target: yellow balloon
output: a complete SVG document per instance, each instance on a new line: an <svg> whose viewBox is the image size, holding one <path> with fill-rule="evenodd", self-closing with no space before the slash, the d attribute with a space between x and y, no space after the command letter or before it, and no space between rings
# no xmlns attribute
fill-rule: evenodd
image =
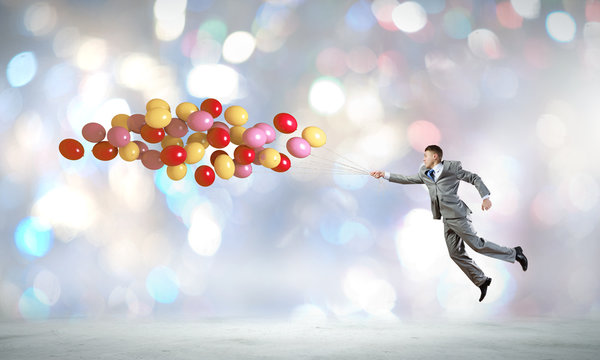
<svg viewBox="0 0 600 360"><path fill-rule="evenodd" d="M195 104L187 102L184 102L179 104L176 108L176 113L177 117L184 121L187 121L188 116L193 112L197 111L199 110L197 106Z"/></svg>
<svg viewBox="0 0 600 360"><path fill-rule="evenodd" d="M161 99L156 98L147 102L146 106L146 110L149 111L152 109L157 108L161 108L170 111L170 107L168 103L165 101Z"/></svg>
<svg viewBox="0 0 600 360"><path fill-rule="evenodd" d="M281 156L279 152L277 150L270 148L266 148L259 153L259 160L260 162L264 167L272 169L278 166L281 160Z"/></svg>
<svg viewBox="0 0 600 360"><path fill-rule="evenodd" d="M197 142L202 144L205 149L208 148L209 144L207 138L207 134L202 132L197 132L190 135L187 140L187 144L189 144L193 142Z"/></svg>
<svg viewBox="0 0 600 360"><path fill-rule="evenodd" d="M139 147L135 142L131 141L126 145L118 149L119 156L124 160L127 161L133 161L137 159L138 159L140 152Z"/></svg>
<svg viewBox="0 0 600 360"><path fill-rule="evenodd" d="M183 141L181 138L173 137L169 135L165 135L165 136L161 142L161 145L163 149L167 147L167 146L174 145L182 146L183 148Z"/></svg>
<svg viewBox="0 0 600 360"><path fill-rule="evenodd" d="M128 126L127 125L127 121L130 116L125 114L118 114L113 117L111 121L111 127L115 127L118 126L123 127L128 130L129 130Z"/></svg>
<svg viewBox="0 0 600 360"><path fill-rule="evenodd" d="M187 167L186 165L182 163L182 164L174 166L167 166L167 174L169 178L176 181L184 178L187 172Z"/></svg>
<svg viewBox="0 0 600 360"><path fill-rule="evenodd" d="M230 128L230 142L236 145L242 145L243 143L243 134L245 131L247 129L241 126L234 126Z"/></svg>
<svg viewBox="0 0 600 360"><path fill-rule="evenodd" d="M223 179L227 179L231 178L234 174L235 170L235 166L233 160L226 154L220 154L215 160L214 165L215 171L218 176Z"/></svg>
<svg viewBox="0 0 600 360"><path fill-rule="evenodd" d="M320 147L326 143L326 136L324 131L317 127L311 126L305 128L302 133L302 138L306 140L312 147Z"/></svg>
<svg viewBox="0 0 600 360"><path fill-rule="evenodd" d="M240 126L245 124L248 120L248 113L243 107L239 106L231 106L226 109L224 114L225 120L230 124L234 126Z"/></svg>
<svg viewBox="0 0 600 360"><path fill-rule="evenodd" d="M172 117L170 111L162 108L154 108L149 110L145 116L145 120L147 125L153 128L157 129L166 127L171 121Z"/></svg>
<svg viewBox="0 0 600 360"><path fill-rule="evenodd" d="M201 160L204 157L205 153L205 149L203 145L201 143L197 142L191 142L193 143L188 143L184 148L186 151L187 156L185 162L185 163L190 164L194 164Z"/></svg>

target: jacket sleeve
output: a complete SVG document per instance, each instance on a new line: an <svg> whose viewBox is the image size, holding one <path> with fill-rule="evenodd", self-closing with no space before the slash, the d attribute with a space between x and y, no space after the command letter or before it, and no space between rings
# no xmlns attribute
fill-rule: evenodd
<svg viewBox="0 0 600 360"><path fill-rule="evenodd" d="M407 176L392 173L390 176L389 181L392 182L403 184L422 184L424 183L422 179L420 178L418 174Z"/></svg>
<svg viewBox="0 0 600 360"><path fill-rule="evenodd" d="M462 169L462 165L460 161L457 161L456 164L457 168L456 173L458 179L466 182L470 183L475 186L479 193L481 197L491 194L489 190L478 175L469 171Z"/></svg>

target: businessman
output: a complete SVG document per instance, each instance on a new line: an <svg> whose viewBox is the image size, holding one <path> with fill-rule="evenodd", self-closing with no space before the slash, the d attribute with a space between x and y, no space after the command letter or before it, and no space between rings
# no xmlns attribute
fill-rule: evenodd
<svg viewBox="0 0 600 360"><path fill-rule="evenodd" d="M425 148L423 164L417 175L407 176L380 171L370 172L375 179L383 177L392 182L403 184L425 184L428 189L431 201L431 207L434 219L443 219L446 243L451 258L475 285L479 287L481 293L479 301L483 300L491 283L491 278L487 277L474 261L467 254L465 250L465 243L475 251L481 254L512 263L516 260L522 267L523 271L527 271L528 261L520 246L513 248L504 247L479 237L473 227L470 216L472 212L464 202L457 195L460 180L473 184L478 191L482 198L482 210L489 210L492 205L490 198L490 192L478 175L462 169L461 161L442 160L443 152L438 145L430 145Z"/></svg>

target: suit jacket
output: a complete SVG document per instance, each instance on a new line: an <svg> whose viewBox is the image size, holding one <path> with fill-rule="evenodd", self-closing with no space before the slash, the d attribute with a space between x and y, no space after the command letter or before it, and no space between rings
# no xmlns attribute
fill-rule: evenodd
<svg viewBox="0 0 600 360"><path fill-rule="evenodd" d="M406 176L398 174L390 174L389 181L402 184L424 184L427 186L431 200L431 207L434 219L440 219L442 216L447 219L466 217L471 211L465 203L459 198L457 193L460 180L473 184L476 188L482 197L490 194L488 189L478 175L462 169L461 161L442 160L443 170L439 179L432 180L426 174L427 169L423 164L416 175Z"/></svg>

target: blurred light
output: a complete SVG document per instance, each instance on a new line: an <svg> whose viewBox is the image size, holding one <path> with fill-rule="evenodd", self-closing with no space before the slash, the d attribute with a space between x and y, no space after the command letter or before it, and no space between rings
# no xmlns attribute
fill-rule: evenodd
<svg viewBox="0 0 600 360"><path fill-rule="evenodd" d="M42 320L48 318L49 313L50 311L49 306L39 300L38 296L43 296L43 292L38 291L37 295L33 288L28 288L21 296L18 303L18 307L22 317L27 320Z"/></svg>
<svg viewBox="0 0 600 360"><path fill-rule="evenodd" d="M136 213L145 213L153 202L155 197L155 190L152 178L141 164L137 161L133 163L118 161L111 166L108 173L110 187L115 195L119 197L123 205L128 206L130 210Z"/></svg>
<svg viewBox="0 0 600 360"><path fill-rule="evenodd" d="M554 226L558 224L563 220L564 209L556 205L559 203L558 193L558 189L551 187L545 187L540 190L532 201L530 210L534 219L538 221L538 223L549 226Z"/></svg>
<svg viewBox="0 0 600 360"><path fill-rule="evenodd" d="M369 314L376 315L382 315L388 313L394 308L396 300L396 293L393 287L386 281L375 276L370 269L362 267L357 267L349 269L343 281L344 294L354 303Z"/></svg>
<svg viewBox="0 0 600 360"><path fill-rule="evenodd" d="M53 49L56 56L63 58L70 57L75 55L80 45L80 37L77 28L71 27L66 27L57 32L54 38L53 45Z"/></svg>
<svg viewBox="0 0 600 360"><path fill-rule="evenodd" d="M115 115L120 114L131 114L130 108L126 100L119 98L113 98L105 101L97 108L91 117L91 121L99 123L105 126L106 130L110 129L111 125L111 120ZM84 124L82 126L74 130L80 131ZM90 122L89 113L88 115L88 122Z"/></svg>
<svg viewBox="0 0 600 360"><path fill-rule="evenodd" d="M420 5L423 7L428 14L437 14L441 12L445 9L446 5L446 1L444 0L419 0Z"/></svg>
<svg viewBox="0 0 600 360"><path fill-rule="evenodd" d="M384 117L384 113L383 105L376 88L363 86L356 86L352 92L348 96L346 110L346 114L351 123L359 128L364 129L364 125L374 126L380 123ZM347 119L343 119L344 123L347 124ZM385 146L383 143L381 147Z"/></svg>
<svg viewBox="0 0 600 360"><path fill-rule="evenodd" d="M51 272L47 270L41 270L36 276L34 280L33 287L34 292L39 301L46 305L50 306L55 305L60 297L61 291L60 281L58 277Z"/></svg>
<svg viewBox="0 0 600 360"><path fill-rule="evenodd" d="M347 12L345 16L345 20L347 25L352 29L359 32L365 32L369 30L374 24L376 20L374 18L369 5L365 0L359 0L350 7Z"/></svg>
<svg viewBox="0 0 600 360"><path fill-rule="evenodd" d="M156 0L154 7L154 15L156 19L163 20L167 20L172 18L176 18L185 13L187 4L187 0Z"/></svg>
<svg viewBox="0 0 600 360"><path fill-rule="evenodd" d="M496 7L496 13L499 23L503 26L510 29L517 29L521 27L523 22L523 18L516 12L512 5L509 1L503 1L505 2L498 3Z"/></svg>
<svg viewBox="0 0 600 360"><path fill-rule="evenodd" d="M422 152L428 145L435 144L440 144L441 138L441 134L437 126L432 123L428 121L423 120L419 120L412 123L408 126L407 133L408 142L412 146L414 150L418 152Z"/></svg>
<svg viewBox="0 0 600 360"><path fill-rule="evenodd" d="M206 21L199 27L197 36L198 40L200 40L208 37L213 39L218 42L221 43L226 40L228 28L226 23L220 20L216 19L212 19Z"/></svg>
<svg viewBox="0 0 600 360"><path fill-rule="evenodd" d="M55 65L47 72L44 83L44 89L47 97L51 99L57 98L74 92L77 82L77 75L74 69L69 65L64 63L60 63Z"/></svg>
<svg viewBox="0 0 600 360"><path fill-rule="evenodd" d="M344 221L342 225L339 229L338 236L339 242L343 244L348 244L355 249L363 251L367 249L372 243L372 235L370 230L363 223L355 221Z"/></svg>
<svg viewBox="0 0 600 360"><path fill-rule="evenodd" d="M484 73L482 77L482 81L485 89L491 94L496 97L506 99L514 98L516 96L519 86L519 80L513 69L506 67L489 67Z"/></svg>
<svg viewBox="0 0 600 360"><path fill-rule="evenodd" d="M23 52L16 55L8 62L6 73L8 82L13 87L20 87L29 83L35 75L37 71L37 61L34 52Z"/></svg>
<svg viewBox="0 0 600 360"><path fill-rule="evenodd" d="M469 19L468 13L464 9L458 8L453 8L445 13L443 17L443 26L444 30L449 37L456 39L465 39L471 32L471 23Z"/></svg>
<svg viewBox="0 0 600 360"><path fill-rule="evenodd" d="M280 49L284 45L286 38L266 29L262 28L256 32L256 48L264 52L274 52Z"/></svg>
<svg viewBox="0 0 600 360"><path fill-rule="evenodd" d="M404 68L404 59L401 53L391 50L393 51L387 51L381 54L378 59L378 69L384 76L389 77L395 77L399 75L403 72Z"/></svg>
<svg viewBox="0 0 600 360"><path fill-rule="evenodd" d="M3 116L0 116L0 130L4 130L4 128L10 126L16 117L21 113L23 106L23 99L21 93L18 89L13 88L9 88L0 92L0 112Z"/></svg>
<svg viewBox="0 0 600 360"><path fill-rule="evenodd" d="M216 65L198 65L191 70L187 78L187 88L191 96L199 98L217 98L223 103L228 103L239 97L239 74L233 69L225 65L218 64Z"/></svg>
<svg viewBox="0 0 600 360"><path fill-rule="evenodd" d="M351 142L352 150L357 151L359 154L353 154L353 159L360 164L368 164L369 170L375 170L379 167L385 166L389 162L401 157L408 151L404 134L406 132L401 124L390 124L386 124L371 126L367 126L367 129L361 129L358 139ZM362 161L358 161L363 157Z"/></svg>
<svg viewBox="0 0 600 360"><path fill-rule="evenodd" d="M477 56L484 59L497 59L502 56L502 51L499 40L495 33L487 29L477 29L468 35L468 45L471 51Z"/></svg>
<svg viewBox="0 0 600 360"><path fill-rule="evenodd" d="M359 74L365 74L376 68L377 64L377 56L372 50L367 47L356 47L349 52L346 57L346 62L349 68L353 71Z"/></svg>
<svg viewBox="0 0 600 360"><path fill-rule="evenodd" d="M27 217L19 222L14 234L14 239L17 247L20 252L26 255L31 255L37 257L43 257L52 248L53 242L53 234L52 227L45 221L37 217Z"/></svg>
<svg viewBox="0 0 600 360"><path fill-rule="evenodd" d="M32 4L28 7L25 13L24 20L25 28L36 36L44 35L50 32L56 24L57 18L56 9L45 2L40 2Z"/></svg>
<svg viewBox="0 0 600 360"><path fill-rule="evenodd" d="M155 69L158 66L154 58L142 53L133 53L125 56L117 65L117 81L121 84L129 88L134 89L141 90L150 86L157 76Z"/></svg>
<svg viewBox="0 0 600 360"><path fill-rule="evenodd" d="M585 16L588 22L600 22L600 2L594 1L589 1L586 3L585 12Z"/></svg>
<svg viewBox="0 0 600 360"><path fill-rule="evenodd" d="M413 33L422 29L427 24L427 15L424 9L419 3L411 1L407 1L398 5L392 12L392 18L395 25L402 31L408 33Z"/></svg>
<svg viewBox="0 0 600 360"><path fill-rule="evenodd" d="M551 114L544 114L538 119L536 129L537 135L541 142L548 147L553 148L557 148L563 145L565 141L566 133L566 127L564 123L560 118L555 115Z"/></svg>
<svg viewBox="0 0 600 360"><path fill-rule="evenodd" d="M47 135L48 132L40 116L37 112L29 110L22 113L17 119L14 130L15 137L20 147L29 150L39 150L48 142Z"/></svg>
<svg viewBox="0 0 600 360"><path fill-rule="evenodd" d="M156 38L162 41L172 41L178 38L182 34L185 27L185 13L181 13L179 16L175 16L167 18L162 18L156 19L155 30Z"/></svg>
<svg viewBox="0 0 600 360"><path fill-rule="evenodd" d="M546 19L546 28L549 35L552 39L558 42L569 42L573 40L575 36L576 30L576 24L574 19L569 13L561 11L556 11L549 14Z"/></svg>
<svg viewBox="0 0 600 360"><path fill-rule="evenodd" d="M210 208L205 205L202 205L197 207L192 216L191 225L188 232L188 242L193 251L202 256L213 256L218 250L221 244L222 237L220 228L212 217L210 213L207 213Z"/></svg>
<svg viewBox="0 0 600 360"><path fill-rule="evenodd" d="M595 178L587 174L583 174L571 174L569 181L568 190L569 199L575 208L581 211L588 211L592 210L597 206L600 195L600 190L597 182Z"/></svg>
<svg viewBox="0 0 600 360"><path fill-rule="evenodd" d="M251 56L254 51L256 43L254 37L249 32L239 31L231 34L227 37L223 45L223 58L227 61L236 64L244 62Z"/></svg>
<svg viewBox="0 0 600 360"><path fill-rule="evenodd" d="M600 48L600 22L587 22L584 26L583 32L583 36L587 44L593 46ZM598 4L600 5L600 1Z"/></svg>
<svg viewBox="0 0 600 360"><path fill-rule="evenodd" d="M329 76L339 77L343 75L347 71L346 56L345 52L338 48L326 48L319 53L316 60L316 66L320 73L324 75Z"/></svg>
<svg viewBox="0 0 600 360"><path fill-rule="evenodd" d="M201 12L209 9L213 4L215 0L191 0L191 1L188 5L188 10L190 11L197 12Z"/></svg>
<svg viewBox="0 0 600 360"><path fill-rule="evenodd" d="M394 23L392 16L393 11L398 5L398 0L374 0L371 6L371 9L378 22L380 26L386 30L391 31L399 31L398 27Z"/></svg>
<svg viewBox="0 0 600 360"><path fill-rule="evenodd" d="M217 41L209 38L204 38L199 40L198 40L192 49L190 55L191 61L194 66L208 64L217 64L221 58L222 48L221 44Z"/></svg>
<svg viewBox="0 0 600 360"><path fill-rule="evenodd" d="M154 300L160 303L172 303L177 299L179 292L179 283L176 275L174 271L168 267L164 266L159 266L151 270L146 279L146 288L148 292Z"/></svg>
<svg viewBox="0 0 600 360"><path fill-rule="evenodd" d="M541 4L540 0L510 0L511 4L515 11L517 13L524 18L529 19L533 19L538 17L540 12Z"/></svg>
<svg viewBox="0 0 600 360"><path fill-rule="evenodd" d="M96 38L92 38L84 41L79 47L76 57L76 63L82 70L91 71L99 69L105 63L107 56L107 45L105 40Z"/></svg>
<svg viewBox="0 0 600 360"><path fill-rule="evenodd" d="M309 92L309 102L311 107L320 114L327 115L332 115L339 111L343 106L345 102L345 95L342 86L336 78L328 77L322 77L315 80L311 86Z"/></svg>
<svg viewBox="0 0 600 360"><path fill-rule="evenodd" d="M293 309L290 317L292 322L297 322L317 323L324 322L327 320L327 316L325 312L319 307L315 305L311 304L305 304L298 306Z"/></svg>

